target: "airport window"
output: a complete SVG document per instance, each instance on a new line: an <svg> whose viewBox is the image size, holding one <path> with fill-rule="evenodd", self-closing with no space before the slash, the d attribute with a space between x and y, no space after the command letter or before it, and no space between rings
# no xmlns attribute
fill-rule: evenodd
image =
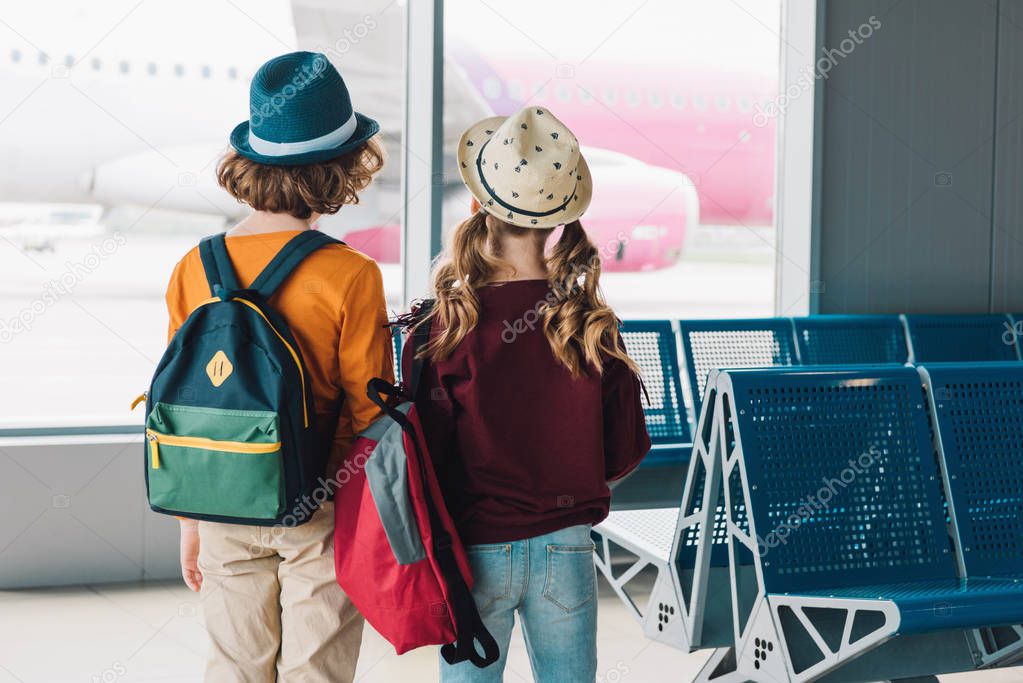
<svg viewBox="0 0 1023 683"><path fill-rule="evenodd" d="M746 4L753 17L729 4L690 0L638 0L618 17L593 12L583 0L520 0L501 14L519 30L479 32L493 20L492 11L475 0L447 0L445 11L446 87L456 107L444 112L447 145L474 121L536 103L552 110L578 135L598 189L582 222L605 262L601 283L621 317L735 317L768 315L773 311L775 120L755 127L744 104L769 100L777 82L780 0ZM171 148L225 142L230 130L185 130L185 138L156 137L141 116L108 93L128 102L152 81L121 76L165 71L180 90L197 78L213 79L213 63L190 64L184 47L162 66L148 55L133 65L128 59L88 56L91 75L120 82L119 87L88 92L117 119L97 114L111 129L82 130L81 134L130 140L117 155L99 156L71 176L67 198L54 195L53 202L83 202L72 217L49 205L15 219L0 214L0 225L20 225L11 258L0 263L0 273L18 272L27 294L0 311L0 343L5 324L26 310L34 329L0 347L0 374L37 392L1 406L0 423L16 423L28 413L20 405L50 403L55 417L72 415L94 423L133 422L124 403L142 390L165 345L163 291L174 262L200 238L238 220L240 208L219 194L208 159L184 162ZM380 261L391 311L401 309L401 129L385 130L383 138L389 162L356 211L344 211L321 226ZM223 69L232 86L231 112L218 112L215 120L233 122L245 109L244 79L280 46L253 40L264 53ZM469 213L469 200L459 177L445 174L443 217L445 235ZM354 47L387 63L386 73L401 75L401 54L388 42L392 33L376 30ZM72 270L73 287L34 314L48 282L87 258L99 267ZM405 85L401 76L388 85L397 97L360 104L383 121L402 121L400 109L388 111L388 101L400 102ZM7 52L12 63L36 62L37 53L20 46ZM98 55L126 55L116 31ZM37 383L30 368L56 363L53 375ZM194 111L194 98L171 99L184 117ZM32 97L17 112L21 119L44 100ZM404 5L394 2L387 20L403 21ZM585 31L554 30L584 20ZM181 166L168 175L162 153ZM83 177L96 200L81 199ZM726 117L717 109L718 97L729 103ZM33 260L47 264L45 278L34 265ZM28 227L41 224L54 227L44 232ZM128 238L123 246L114 240L118 233Z"/></svg>
<svg viewBox="0 0 1023 683"><path fill-rule="evenodd" d="M197 22L173 2L144 7L84 56L75 45L91 48L113 26L117 14L84 10L75 36L64 35L62 23L79 17L57 17L23 31L49 49L49 65L62 64L72 52L90 78L82 83L44 86L22 102L0 131L6 144L13 144L17 194L0 197L0 277L5 282L0 300L0 379L0 429L101 428L128 426L137 434L143 411L129 412L131 400L145 390L167 343L167 315L164 293L174 265L204 236L225 230L246 215L246 210L218 187L215 175L217 156L226 147L232 128L248 114L248 79L263 62L286 51L259 26L273 26L284 3L247 3L244 10L260 24L237 16L236 8L221 8L227 24L187 26L187 39L165 54L155 44L175 46L174 28ZM360 197L360 205L320 219L319 227L379 261L390 313L402 310L401 221L403 55L393 40L401 34L406 3L394 3L372 19L388 29L368 32L351 49L381 64L381 81L367 91L356 76L346 75L357 109L381 122L386 166ZM64 138L78 145L91 140L87 154L61 154L59 159L29 163L43 153L30 139L23 144L13 135L19 125L34 140L47 140L49 123L59 119ZM36 66L40 50L9 40L0 49L0 59L10 67ZM221 43L227 29L243 48L224 51L225 64L194 55L191 46ZM152 21L169 35L139 36L134 29L144 21ZM215 83L225 91L200 102L201 89ZM31 78L13 98L8 109L29 94L35 83ZM153 101L153 85L169 89ZM11 189L12 172L0 189ZM334 61L344 75L343 55ZM162 119L189 125L159 125Z"/></svg>
<svg viewBox="0 0 1023 683"><path fill-rule="evenodd" d="M515 30L481 33L477 27L493 22L493 12L475 0L445 0L445 44L461 78L445 79L446 101L464 101L453 93L467 92L486 105L474 116L507 115L528 103L546 106L577 134L594 178L594 199L581 221L605 262L600 282L620 317L735 317L772 315L774 304L774 211L775 121L754 129L751 105L773 92L778 79L781 1L769 0L753 3L708 3L703 0L658 0L625 2L620 15L594 12L585 0L521 0L502 9L502 19ZM444 225L447 234L467 215L469 200L460 183L451 183ZM503 98L489 98L486 77L495 72L507 83L522 81L534 84L522 94L509 86ZM445 115L467 124L465 110ZM571 33L557 27L580 23ZM747 183L734 183L736 177L756 179ZM446 135L456 140L461 131L450 130ZM563 97L563 88L576 96Z"/></svg>

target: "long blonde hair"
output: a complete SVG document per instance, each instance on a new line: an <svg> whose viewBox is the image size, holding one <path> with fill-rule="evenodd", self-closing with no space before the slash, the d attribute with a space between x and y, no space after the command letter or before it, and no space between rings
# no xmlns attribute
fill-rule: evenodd
<svg viewBox="0 0 1023 683"><path fill-rule="evenodd" d="M578 220L565 225L562 234L546 258L548 277L552 293L538 308L543 314L543 330L555 357L576 377L586 374L588 365L601 373L608 358L618 358L638 375L638 367L625 352L619 334L619 320L604 300L599 287L601 264L599 253L584 231ZM441 330L421 352L426 358L439 359L448 357L479 321L480 305L477 289L488 284L504 264L497 249L500 230L536 231L504 224L493 230L487 225L487 213L480 210L457 227L447 257L437 263L433 277L436 302L426 324L435 317Z"/></svg>

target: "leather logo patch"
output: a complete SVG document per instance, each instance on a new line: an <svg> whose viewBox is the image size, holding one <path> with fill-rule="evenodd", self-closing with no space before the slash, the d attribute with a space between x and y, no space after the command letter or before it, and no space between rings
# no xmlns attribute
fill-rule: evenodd
<svg viewBox="0 0 1023 683"><path fill-rule="evenodd" d="M220 387L233 372L233 366L224 351L218 350L206 366L206 373L214 387Z"/></svg>

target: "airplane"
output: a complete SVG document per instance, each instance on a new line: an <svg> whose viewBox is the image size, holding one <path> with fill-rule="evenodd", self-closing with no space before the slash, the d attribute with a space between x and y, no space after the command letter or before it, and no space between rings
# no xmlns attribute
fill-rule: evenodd
<svg viewBox="0 0 1023 683"><path fill-rule="evenodd" d="M235 22L232 44L256 45L244 56L231 49L211 50L199 39L185 51L171 36L161 45L140 45L114 30L93 49L77 54L42 49L18 34L9 36L10 51L0 55L0 78L5 94L0 120L0 201L93 204L109 209L128 204L214 214L233 221L246 212L215 184L215 162L225 148L226 133L246 114L248 76L268 57L292 48L324 51L342 72L360 107L381 121L382 136L392 158L399 154L402 102L402 4L372 0L350 10L324 0L294 0L272 10L290 17L295 32L268 39L264 22ZM484 116L509 113L528 102L548 107L578 133L598 189L583 222L604 257L606 270L643 271L674 266L683 253L686 233L698 224L770 225L773 181L773 122L759 129L750 124L751 105L769 94L772 84L739 75L698 76L671 69L639 75L625 66L594 60L568 78L550 78L541 65L522 60L491 60L462 46L454 35L445 58L445 161L453 168L453 149L462 130ZM400 252L398 164L391 162L359 204L320 221L320 226L384 263L398 263ZM444 225L448 229L468 214L468 197L457 177L444 183ZM134 34L153 34L175 3L140 9ZM374 25L359 39L338 40L361 22ZM85 22L94 10L73 1L69 3Z"/></svg>

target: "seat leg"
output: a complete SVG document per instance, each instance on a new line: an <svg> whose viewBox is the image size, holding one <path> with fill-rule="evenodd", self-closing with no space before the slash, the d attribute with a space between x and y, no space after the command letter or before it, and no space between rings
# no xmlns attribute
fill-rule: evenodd
<svg viewBox="0 0 1023 683"><path fill-rule="evenodd" d="M736 661L734 647L723 647L715 650L694 679L692 683L745 683L747 677L736 672Z"/></svg>

